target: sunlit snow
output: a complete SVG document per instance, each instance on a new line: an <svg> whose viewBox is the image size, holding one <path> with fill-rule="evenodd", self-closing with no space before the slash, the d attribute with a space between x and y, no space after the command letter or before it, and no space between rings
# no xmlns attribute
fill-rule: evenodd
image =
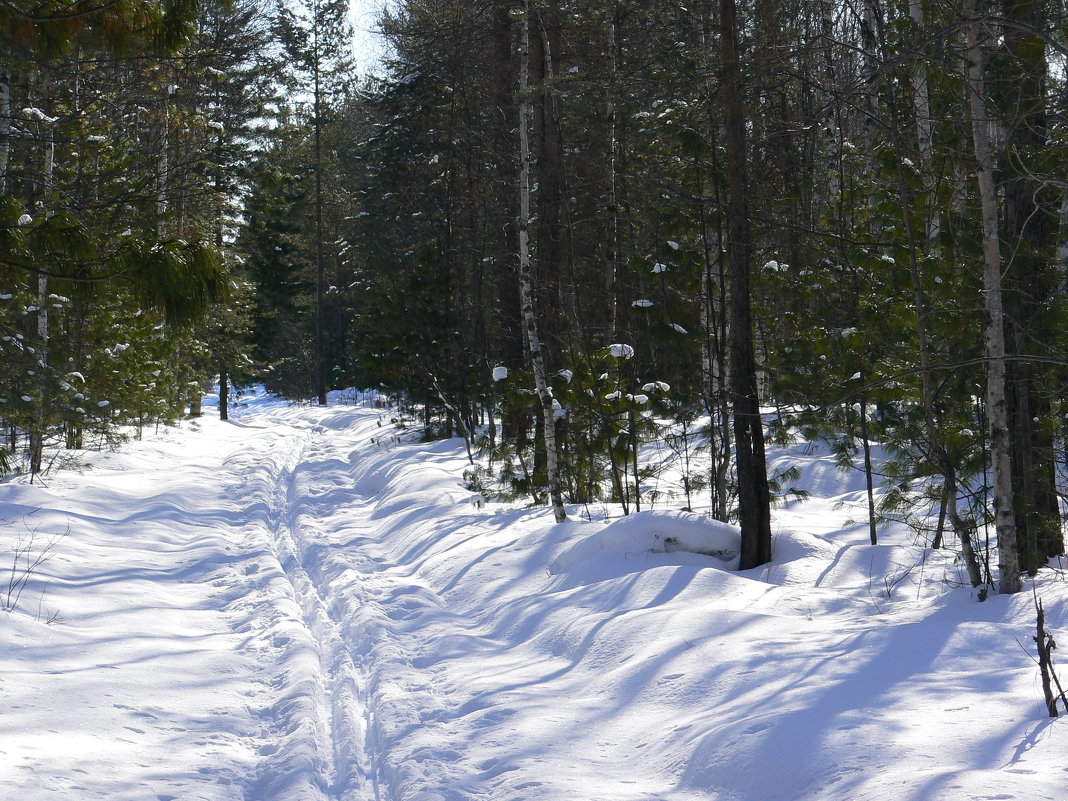
<svg viewBox="0 0 1068 801"><path fill-rule="evenodd" d="M569 520L557 525L549 507L499 501L464 488L467 454L460 439L425 443L393 426L397 411L334 393L329 407L290 407L259 394L238 399L227 424L209 416L105 452L73 452L78 464L32 484L20 478L0 484L0 556L10 567L15 550L46 556L0 621L0 780L4 799L135 801L968 801L992 798L1049 801L1064 799L1066 723L1046 718L1032 648L1032 593L978 601L952 551L925 551L902 524L880 526L880 545L868 545L864 473L840 470L828 449L805 443L769 449L769 469L797 468L809 502L787 501L773 510L773 562L739 573L737 527L707 518L708 490L696 491L684 512L682 447L648 444L642 451L642 512L624 517L620 505L600 501L568 506ZM1068 580L1052 568L1034 579L1055 636L1068 625Z"/></svg>

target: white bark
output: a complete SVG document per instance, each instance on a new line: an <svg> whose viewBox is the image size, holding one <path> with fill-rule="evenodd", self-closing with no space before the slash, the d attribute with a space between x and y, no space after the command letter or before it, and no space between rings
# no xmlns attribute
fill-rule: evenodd
<svg viewBox="0 0 1068 801"><path fill-rule="evenodd" d="M166 230L166 218L168 206L169 176L169 101L165 95L161 125L160 140L157 168L157 190L156 194L157 218L157 234L160 238L164 237Z"/></svg>
<svg viewBox="0 0 1068 801"><path fill-rule="evenodd" d="M933 146L933 120L931 111L926 59L918 58L914 60L913 73L913 103L916 120L917 138L920 164L925 176L929 174L932 160ZM927 209L927 217L925 222L926 236L930 249L934 249L940 234L940 222L936 206ZM921 0L909 0L910 15L918 28L922 29L924 22L923 8Z"/></svg>
<svg viewBox="0 0 1068 801"><path fill-rule="evenodd" d="M987 361L987 408L992 466L995 521L998 541L1000 593L1016 593L1021 587L1013 502L1009 436L1005 390L1005 351L997 201L984 92L984 64L978 37L978 24L975 20L976 0L964 0L964 16L971 21L966 27L968 74L967 85L982 215L984 265L983 287L986 315L985 345Z"/></svg>
<svg viewBox="0 0 1068 801"><path fill-rule="evenodd" d="M48 304L48 276L42 273L38 278L38 299L37 326L39 342L39 359L43 367L47 364L48 354L47 348L49 335ZM46 130L46 139L44 145L43 186L43 198L47 217L52 217L53 212L51 208L55 157L55 123L48 123Z"/></svg>
<svg viewBox="0 0 1068 801"><path fill-rule="evenodd" d="M11 145L11 111L10 88L10 75L5 71L0 71L0 196L7 194L7 176Z"/></svg>
<svg viewBox="0 0 1068 801"><path fill-rule="evenodd" d="M922 57L914 60L913 77L913 102L916 115L917 135L920 160L924 167L929 166L931 158L933 138L933 123L930 106L926 62ZM918 28L922 29L924 22L923 8L921 0L909 0L910 15Z"/></svg>
<svg viewBox="0 0 1068 801"><path fill-rule="evenodd" d="M519 136L520 142L519 207L518 232L521 312L534 373L537 393L543 415L544 443L546 454L546 465L550 497L556 521L560 523L566 519L560 483L554 412L551 392L548 386L533 299L532 268L529 247L530 195L530 169L531 161L529 131L532 112L529 88L530 11L529 2L524 2L524 13L521 23L519 62Z"/></svg>

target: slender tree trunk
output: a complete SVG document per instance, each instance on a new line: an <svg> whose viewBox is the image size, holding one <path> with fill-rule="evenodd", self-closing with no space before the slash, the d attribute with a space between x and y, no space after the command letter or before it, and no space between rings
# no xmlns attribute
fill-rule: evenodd
<svg viewBox="0 0 1068 801"><path fill-rule="evenodd" d="M905 174L905 149L900 137L895 135L893 142L895 161L895 175L906 237L908 263L916 315L917 346L920 363L921 399L927 444L926 449L935 467L941 471L947 487L952 486L950 518L961 547L961 554L974 587L981 583L980 570L972 542L974 525L962 520L956 512L956 467L939 432L934 403L934 384L928 323L929 307L923 287L920 263L920 247L914 231L914 198ZM930 126L929 107L924 110L926 94L914 94L913 103L916 111L921 162L930 156L931 137L933 130ZM868 0L867 5L872 37L871 47L879 49L881 60L886 61L891 57L886 48L886 33L882 22L883 16L873 0ZM897 93L893 80L885 81L892 132L902 130ZM929 215L925 229L930 249L934 247L931 238L937 235ZM876 67L880 59L871 58L872 70Z"/></svg>
<svg viewBox="0 0 1068 801"><path fill-rule="evenodd" d="M0 67L0 196L5 196L8 191L8 170L11 146L11 132L12 128L11 117L11 75L8 70Z"/></svg>
<svg viewBox="0 0 1068 801"><path fill-rule="evenodd" d="M869 520L869 537L871 545L878 545L876 522L876 516L872 462L868 423L868 407L866 394L862 393L860 397L860 422L864 462Z"/></svg>
<svg viewBox="0 0 1068 801"><path fill-rule="evenodd" d="M960 517L958 506L958 492L956 476L955 472L950 472L945 478L945 503L948 516L960 543L962 556L969 578L970 583L974 588L983 583L978 559L975 553L973 542L973 536L976 532L976 522L970 517L966 519Z"/></svg>
<svg viewBox="0 0 1068 801"><path fill-rule="evenodd" d="M718 123L711 111L706 117L708 142L713 153L709 174L709 186L706 190L700 157L696 159L695 168L698 184L700 226L704 257L704 267L701 282L702 360L702 390L705 409L709 416L709 448L712 459L710 474L710 498L713 518L726 522L729 518L729 469L731 460L732 440L730 431L727 344L727 312L723 225L719 214L714 214L722 199L720 166L715 156ZM698 63L702 84L710 97L717 91L711 54L713 48L712 17L710 11L698 27L701 57ZM715 215L715 237L709 229L709 217Z"/></svg>
<svg viewBox="0 0 1068 801"><path fill-rule="evenodd" d="M219 413L220 419L225 421L229 419L229 378L226 364L220 359L219 368Z"/></svg>
<svg viewBox="0 0 1068 801"><path fill-rule="evenodd" d="M203 412L203 401L202 388L198 385L200 383L193 381L193 393L189 399L189 418L198 418L202 416Z"/></svg>
<svg viewBox="0 0 1068 801"><path fill-rule="evenodd" d="M531 6L530 20L537 35L532 38L533 50L527 49L530 55L528 69L534 70L528 79L537 99L531 106L535 158L531 159L537 185L536 206L537 279L535 305L542 341L543 357L549 369L557 369L562 364L563 338L557 324L568 317L562 311L568 304L564 297L565 232L563 218L565 178L562 134L555 87L562 23L558 0L549 0Z"/></svg>
<svg viewBox="0 0 1068 801"><path fill-rule="evenodd" d="M983 290L986 315L985 345L987 361L987 406L993 481L993 498L999 557L999 588L1002 593L1015 593L1021 589L1013 500L1010 447L1005 388L1005 362L1004 319L1001 282L1001 262L997 200L993 171L993 161L987 128L988 122L984 92L984 62L978 35L978 24L975 20L976 0L964 0L964 15L970 22L966 26L968 72L967 85L982 215L983 250L984 256Z"/></svg>
<svg viewBox="0 0 1068 801"><path fill-rule="evenodd" d="M167 229L168 195L170 188L170 117L169 113L170 93L170 77L168 72L164 74L166 84L164 88L162 117L160 125L160 139L157 166L156 204L157 224L157 236L161 238L165 236Z"/></svg>
<svg viewBox="0 0 1068 801"><path fill-rule="evenodd" d="M641 491L639 461L639 449L640 445L638 437L638 417L632 407L628 413L629 440L632 464L632 474L634 485L634 504L636 513L641 511Z"/></svg>
<svg viewBox="0 0 1068 801"><path fill-rule="evenodd" d="M608 11L610 17L608 22L607 37L608 63L609 70L606 109L608 149L607 179L608 193L607 201L609 224L606 258L606 284L610 314L608 329L613 340L618 339L620 326L620 294L618 290L622 272L622 254L620 238L620 217L617 193L618 178L617 173L618 151L617 126L617 76L618 70L617 47L617 9L614 4Z"/></svg>
<svg viewBox="0 0 1068 801"><path fill-rule="evenodd" d="M927 66L927 58L916 58L913 63L912 86L912 98L920 166L926 180L931 171L933 151L934 125L931 108ZM930 252L937 252L941 227L936 203L929 203L925 220L925 233ZM924 24L923 0L909 0L909 13L917 28L922 31Z"/></svg>
<svg viewBox="0 0 1068 801"><path fill-rule="evenodd" d="M313 29L313 89L315 185L315 251L316 273L316 324L315 328L316 382L318 403L321 407L327 405L327 395L325 339L325 268L323 252L322 150L321 144L322 110L322 92L320 68L319 23L318 3L315 3Z"/></svg>
<svg viewBox="0 0 1068 801"><path fill-rule="evenodd" d="M947 511L947 497L946 488L947 484L944 483L942 495L940 501L938 518L934 537L931 546L932 549L937 550L941 548L943 543L944 534Z"/></svg>
<svg viewBox="0 0 1068 801"><path fill-rule="evenodd" d="M916 115L916 129L921 165L926 166L930 165L933 140L933 120L931 115L926 60L922 58L916 58L913 69L913 102ZM924 23L923 0L909 0L909 10L911 18L918 28L922 29Z"/></svg>
<svg viewBox="0 0 1068 801"><path fill-rule="evenodd" d="M1004 25L999 67L990 71L1006 89L1004 143L998 172L1002 197L1002 236L1011 249L1003 276L1006 328L1006 348L1015 354L1034 354L1056 335L1048 313L1058 282L1050 263L1055 253L1058 192L1035 174L1043 169L1036 165L1048 150L1047 94L1048 70L1045 42L1032 31L1047 30L1047 3L1030 0L1001 0L1005 18L1032 28L1028 31L1015 25ZM1019 359L1006 365L1006 394L1011 438L1017 536L1021 567L1032 575L1053 555L1063 552L1052 427L1048 422L1051 414L1047 367Z"/></svg>
<svg viewBox="0 0 1068 801"><path fill-rule="evenodd" d="M529 246L531 156L529 134L532 112L529 73L530 27L532 23L529 0L525 0L523 7L525 13L520 25L519 82L519 130L520 152L518 239L519 248L520 298L527 343L533 368L538 398L543 417L543 438L546 454L546 469L550 498L557 524L566 519L560 484L555 419L552 396L546 378L545 366L534 303L531 260Z"/></svg>
<svg viewBox="0 0 1068 801"><path fill-rule="evenodd" d="M745 124L738 43L738 26L735 0L720 0L720 44L722 63L721 95L725 118L725 141L728 164L729 205L729 227L728 250L730 266L731 325L729 334L730 346L730 385L733 398L736 465L741 533L741 569L748 569L771 561L770 495L767 478L762 421L760 413L750 303L751 244L747 200L747 166Z"/></svg>
<svg viewBox="0 0 1068 801"><path fill-rule="evenodd" d="M34 428L30 436L30 461L31 475L35 476L42 470L44 443L47 425L47 406L49 402L47 378L49 358L49 285L48 276L42 273L37 278L38 307L37 312L37 392ZM45 130L42 196L48 218L54 213L50 205L54 200L52 191L55 161L55 122L47 122Z"/></svg>
<svg viewBox="0 0 1068 801"><path fill-rule="evenodd" d="M503 364L519 365L525 360L525 350L516 255L518 251L518 193L514 190L518 183L515 132L518 124L515 97L515 84L514 23L510 16L514 3L509 0L497 0L493 17L494 68L490 76L494 117L493 136L494 169L498 179L494 184L495 214L490 223L501 232L500 249L506 254L503 271L492 273L501 337L500 354ZM504 402L501 408L501 437L515 441L518 449L528 439L529 417L519 405Z"/></svg>

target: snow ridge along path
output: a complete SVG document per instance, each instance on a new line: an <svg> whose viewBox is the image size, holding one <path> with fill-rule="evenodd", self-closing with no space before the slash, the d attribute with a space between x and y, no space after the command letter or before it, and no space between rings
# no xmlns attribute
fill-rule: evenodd
<svg viewBox="0 0 1068 801"><path fill-rule="evenodd" d="M556 526L549 510L475 504L459 482L465 463L462 443L401 441L381 411L351 407L290 407L259 397L229 423L210 420L87 458L92 470L55 476L45 487L0 483L1 560L21 533L71 530L32 581L18 610L0 616L0 686L9 707L0 718L0 784L12 798L145 801L892 801L1007 799L1061 801L1068 786L1065 723L1044 718L1036 668L1019 643L1029 643L1034 621L1029 594L977 603L950 554L921 552L903 530L886 529L879 546L866 545L867 527L850 523L865 502L854 477L834 470L832 457L806 445L772 454L778 465L798 464L813 499L776 510L775 562L767 568L737 574L713 556L664 549L665 542L703 536L722 551L733 534L695 515L659 510L609 522L573 519ZM1036 585L1055 636L1068 624L1068 582L1059 571L1042 572ZM44 623L56 608L64 621Z"/></svg>

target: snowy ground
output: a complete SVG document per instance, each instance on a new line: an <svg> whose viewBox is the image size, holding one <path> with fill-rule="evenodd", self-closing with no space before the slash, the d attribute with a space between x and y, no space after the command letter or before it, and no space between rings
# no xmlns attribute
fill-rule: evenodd
<svg viewBox="0 0 1068 801"><path fill-rule="evenodd" d="M844 521L862 514L860 482L800 448L775 458L800 465L811 500L775 511L775 562L755 572L730 572L731 532L688 515L654 512L607 523L573 518L557 527L548 510L476 505L459 480L466 461L459 441L420 444L398 441L382 412L364 407L290 408L260 399L227 424L209 418L87 459L86 470L62 472L33 487L16 481L0 485L0 602L10 602L12 550L20 541L34 556L61 534L9 613L0 615L0 796L25 801L41 799L313 801L696 801L1064 799L1068 794L1068 728L1045 717L1033 651L1031 593L978 602L948 554L921 554L902 532L882 532L887 545L868 546L866 529ZM1045 570L1037 586L1055 634L1068 627L1068 580ZM676 550L702 540L720 557Z"/></svg>

